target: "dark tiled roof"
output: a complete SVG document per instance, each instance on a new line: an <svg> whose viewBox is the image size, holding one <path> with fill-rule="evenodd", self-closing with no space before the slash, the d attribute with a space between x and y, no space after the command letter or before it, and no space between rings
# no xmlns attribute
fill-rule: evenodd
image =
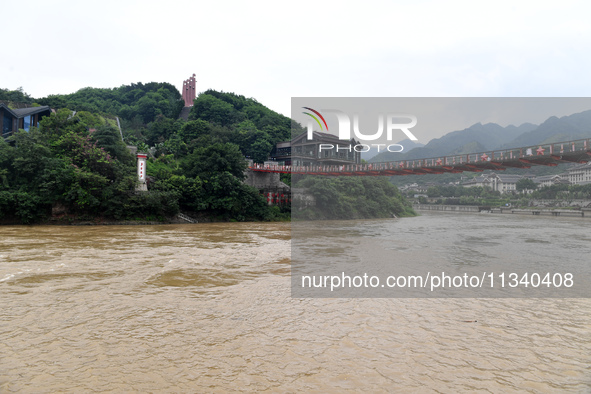
<svg viewBox="0 0 591 394"><path fill-rule="evenodd" d="M480 183L488 182L489 180L488 176L483 176L481 175L465 181L464 180L463 184L467 184Z"/></svg>
<svg viewBox="0 0 591 394"><path fill-rule="evenodd" d="M534 182L539 183L548 181L552 180L555 175L547 175L543 176L540 176L533 179Z"/></svg>
<svg viewBox="0 0 591 394"><path fill-rule="evenodd" d="M497 174L498 179L502 181L503 182L516 182L524 177L520 176L522 175L504 174Z"/></svg>
<svg viewBox="0 0 591 394"><path fill-rule="evenodd" d="M533 179L534 183L541 183L551 181L556 184L557 183L569 184L571 182L565 179L564 179L559 175L554 174L556 175L550 175L540 176Z"/></svg>
<svg viewBox="0 0 591 394"><path fill-rule="evenodd" d="M591 168L591 165L589 163L585 163L585 164L578 165L570 168L568 170L569 172L574 170L578 170L582 169Z"/></svg>
<svg viewBox="0 0 591 394"><path fill-rule="evenodd" d="M32 115L43 112L50 111L50 107L48 106L41 106L37 107L33 107L29 108L17 109L12 110L17 116L17 117L21 118L27 116Z"/></svg>
<svg viewBox="0 0 591 394"><path fill-rule="evenodd" d="M7 111L17 118L22 118L26 116L32 115L48 111L52 111L49 106L43 106L26 108L16 109L12 109L3 103L0 103L0 107Z"/></svg>

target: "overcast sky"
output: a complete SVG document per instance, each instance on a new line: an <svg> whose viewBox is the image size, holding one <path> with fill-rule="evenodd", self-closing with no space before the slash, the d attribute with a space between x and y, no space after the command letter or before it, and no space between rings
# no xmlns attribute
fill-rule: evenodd
<svg viewBox="0 0 591 394"><path fill-rule="evenodd" d="M134 82L170 82L180 89L183 80L196 73L198 92L213 89L233 92L254 98L272 109L290 116L290 97L327 96L363 97L530 96L588 97L591 91L591 3L584 1L337 1L305 1L289 2L267 1L105 1L34 0L23 3L3 1L1 8L4 43L0 63L0 87L14 89L21 87L34 97L73 92L83 87L116 87Z"/></svg>

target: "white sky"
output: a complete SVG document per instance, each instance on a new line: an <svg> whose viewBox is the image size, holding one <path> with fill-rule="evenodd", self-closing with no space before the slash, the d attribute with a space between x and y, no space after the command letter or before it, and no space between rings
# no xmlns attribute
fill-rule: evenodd
<svg viewBox="0 0 591 394"><path fill-rule="evenodd" d="M170 82L180 89L183 80L196 73L198 93L209 88L233 92L254 98L272 109L290 116L290 97L325 96L371 97L492 96L591 96L591 3L584 1L335 1L181 1L110 1L32 0L25 3L4 0L0 6L2 17L0 28L5 41L0 56L0 87L12 89L21 87L34 97L73 92L83 87L114 87L135 82Z"/></svg>

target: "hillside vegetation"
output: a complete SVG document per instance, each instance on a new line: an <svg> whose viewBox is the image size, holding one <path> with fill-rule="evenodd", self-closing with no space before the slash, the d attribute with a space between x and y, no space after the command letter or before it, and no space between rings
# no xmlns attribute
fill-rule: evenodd
<svg viewBox="0 0 591 394"><path fill-rule="evenodd" d="M206 220L274 220L290 218L290 206L269 206L259 191L242 183L248 158L258 162L265 161L275 143L286 140L304 131L300 125L260 104L254 99L235 94L209 90L200 94L195 100L187 121L178 118L184 104L177 89L172 84L151 82L147 84L138 83L111 89L85 88L71 94L34 99L21 90L0 92L9 101L27 100L28 105L48 105L58 111L41 120L39 129L32 128L30 132L19 131L6 140L0 138L0 220L32 223L60 217L64 220L153 220L164 221L180 212ZM315 180L310 187L315 191L326 189L337 202L336 206L348 210L351 205L361 204L355 207L356 217L379 217L403 214L408 208L393 186L384 181L340 180ZM136 145L140 151L149 152L147 167L149 193L136 192L136 160L125 145ZM119 118L122 128L123 142L115 118ZM366 196L352 195L362 189ZM283 181L291 182L288 175Z"/></svg>
<svg viewBox="0 0 591 394"><path fill-rule="evenodd" d="M275 207L269 207L257 190L241 183L247 164L244 157L249 156L260 160L265 159L274 143L291 136L291 120L270 110L254 100L230 93L209 91L197 97L188 122L177 118L183 103L176 88L168 83L130 84L114 89L85 88L68 95L54 95L32 101L59 110L40 122L40 128L28 132L20 131L7 140L0 139L0 217L17 219L24 223L38 222L49 218L53 209L62 212L68 217L93 219L100 218L120 220L164 220L181 211L214 220L272 220L287 215ZM136 175L135 160L125 144L135 145L153 155L148 161L149 193L135 192ZM119 116L123 125L124 143L115 127L114 116ZM18 99L29 96L21 92L2 91L4 95Z"/></svg>
<svg viewBox="0 0 591 394"><path fill-rule="evenodd" d="M292 218L296 220L325 220L348 219L389 218L416 215L411 205L400 193L396 187L389 183L385 177L352 177L304 176L303 179L297 181L296 187L306 191L294 193L294 200ZM305 204L305 194L313 197L314 201L313 205ZM300 199L298 194L303 194Z"/></svg>

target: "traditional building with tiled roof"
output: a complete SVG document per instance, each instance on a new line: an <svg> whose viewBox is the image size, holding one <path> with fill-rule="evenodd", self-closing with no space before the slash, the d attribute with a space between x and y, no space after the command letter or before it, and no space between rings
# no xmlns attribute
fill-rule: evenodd
<svg viewBox="0 0 591 394"><path fill-rule="evenodd" d="M494 191L498 191L501 193L508 193L516 191L516 185L519 180L524 178L520 175L504 174L500 174L492 173L485 175L481 175L463 183L462 186L467 187L488 187Z"/></svg>
<svg viewBox="0 0 591 394"><path fill-rule="evenodd" d="M272 160L283 162L287 165L301 166L322 165L336 165L361 164L361 153L353 148L359 143L353 139L349 141L341 140L335 135L318 132L313 132L313 139L308 139L306 133L302 133L291 141L277 143L270 155ZM334 148L326 149L327 145ZM326 148L320 149L321 144Z"/></svg>
<svg viewBox="0 0 591 394"><path fill-rule="evenodd" d="M568 178L565 174L556 174L552 175L539 176L532 180L538 185L538 188L547 186L547 187L560 184L571 184Z"/></svg>

